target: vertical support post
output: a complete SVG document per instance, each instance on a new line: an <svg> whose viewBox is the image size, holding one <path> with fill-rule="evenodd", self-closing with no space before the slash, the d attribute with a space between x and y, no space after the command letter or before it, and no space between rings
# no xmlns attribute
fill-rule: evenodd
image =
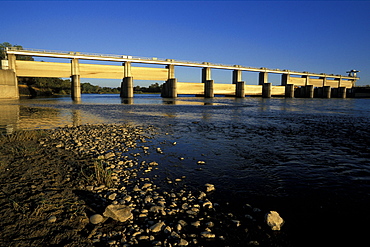
<svg viewBox="0 0 370 247"><path fill-rule="evenodd" d="M272 84L273 83L264 83L262 86L262 97L265 98L271 98Z"/></svg>
<svg viewBox="0 0 370 247"><path fill-rule="evenodd" d="M202 70L202 83L204 83L208 80L211 80L211 68L209 67L204 67Z"/></svg>
<svg viewBox="0 0 370 247"><path fill-rule="evenodd" d="M342 77L341 75L339 79L338 77L338 88L340 88L342 83Z"/></svg>
<svg viewBox="0 0 370 247"><path fill-rule="evenodd" d="M321 77L319 78L323 80L323 84L322 84L324 88L326 86L327 78L325 77Z"/></svg>
<svg viewBox="0 0 370 247"><path fill-rule="evenodd" d="M331 98L331 86L323 86L323 98L329 98L327 99Z"/></svg>
<svg viewBox="0 0 370 247"><path fill-rule="evenodd" d="M282 74L281 81L281 85L284 86L288 85L290 82L290 74Z"/></svg>
<svg viewBox="0 0 370 247"><path fill-rule="evenodd" d="M294 98L294 84L286 84L285 87L285 97L288 98Z"/></svg>
<svg viewBox="0 0 370 247"><path fill-rule="evenodd" d="M310 76L306 75L302 75L301 78L305 78L306 79L305 82L305 86L310 85Z"/></svg>
<svg viewBox="0 0 370 247"><path fill-rule="evenodd" d="M242 81L242 71L240 70L233 70L233 74L232 81L233 84L237 84L238 82Z"/></svg>
<svg viewBox="0 0 370 247"><path fill-rule="evenodd" d="M177 80L176 78L172 78L167 81L167 96L165 97L172 98L176 98L177 96Z"/></svg>
<svg viewBox="0 0 370 247"><path fill-rule="evenodd" d="M80 81L79 64L79 60L75 58L71 60L71 96L72 100L76 101L80 101L81 97L81 86Z"/></svg>
<svg viewBox="0 0 370 247"><path fill-rule="evenodd" d="M259 85L265 85L263 84L268 83L268 73L266 72L260 72L259 75Z"/></svg>
<svg viewBox="0 0 370 247"><path fill-rule="evenodd" d="M204 84L204 94L205 98L213 98L214 96L214 80L206 80Z"/></svg>
<svg viewBox="0 0 370 247"><path fill-rule="evenodd" d="M13 90L13 94L10 95L9 98L14 98L19 99L18 79L17 77L16 70L16 56L13 54L9 54L7 55L8 61L8 70L13 70L13 72L7 73L9 76L9 82L13 82L12 85Z"/></svg>
<svg viewBox="0 0 370 247"><path fill-rule="evenodd" d="M130 77L124 77L121 84L121 88L120 97L125 98L133 98L133 78L132 76Z"/></svg>
<svg viewBox="0 0 370 247"><path fill-rule="evenodd" d="M123 98L132 98L133 96L133 78L131 72L131 62L130 62L127 61L122 64L124 66L123 71L123 76L124 76L122 80L121 85L120 97Z"/></svg>
<svg viewBox="0 0 370 247"><path fill-rule="evenodd" d="M8 69L13 70L15 73L16 71L16 56L13 54L9 54L7 55L8 61Z"/></svg>
<svg viewBox="0 0 370 247"><path fill-rule="evenodd" d="M305 97L308 98L313 98L314 96L314 89L313 85L306 85L305 88Z"/></svg>
<svg viewBox="0 0 370 247"><path fill-rule="evenodd" d="M344 98L342 99L346 98L346 87L339 87L338 90L338 98Z"/></svg>
<svg viewBox="0 0 370 247"><path fill-rule="evenodd" d="M175 69L174 65L170 64L171 65L166 65L166 69L168 69L168 79L172 79L175 78Z"/></svg>
<svg viewBox="0 0 370 247"><path fill-rule="evenodd" d="M243 81L238 81L236 84L236 97L239 98L244 98L245 96L245 82Z"/></svg>

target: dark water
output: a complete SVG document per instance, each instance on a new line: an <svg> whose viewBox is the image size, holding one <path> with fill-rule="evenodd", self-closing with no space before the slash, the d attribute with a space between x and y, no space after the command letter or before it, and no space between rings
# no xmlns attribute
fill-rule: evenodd
<svg viewBox="0 0 370 247"><path fill-rule="evenodd" d="M161 164L166 176L174 178L185 175L187 184L195 188L208 182L214 184L217 190L214 196L221 201L227 201L234 205L249 203L264 210L277 210L286 221L282 231L278 233L291 240L293 246L368 246L370 195L370 99L294 99L274 98L270 99L254 98L237 99L224 97L211 99L181 97L174 101L161 99L158 95L136 95L132 101L123 101L116 95L83 95L82 102L74 103L67 97L0 102L1 124L4 133L16 129L53 128L57 126L92 123L126 123L157 126L163 133L160 139L164 155L154 154L150 157ZM199 171L198 159L206 162Z"/></svg>

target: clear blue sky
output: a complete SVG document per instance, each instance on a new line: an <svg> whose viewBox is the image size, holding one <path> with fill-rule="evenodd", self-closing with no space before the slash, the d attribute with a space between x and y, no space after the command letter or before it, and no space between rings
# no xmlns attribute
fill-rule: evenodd
<svg viewBox="0 0 370 247"><path fill-rule="evenodd" d="M346 71L352 69L362 70L357 85L370 84L370 1L231 1L11 1L1 1L0 24L1 22L0 43L7 42L29 48L131 55L228 64L239 64L244 66L274 68L321 73L346 75ZM200 69L175 69L180 81L200 81ZM231 71L213 71L214 80L227 82L231 80ZM120 86L117 81L83 79L103 86ZM249 82L257 78L256 73L243 73L243 79ZM273 76L270 80L281 80Z"/></svg>

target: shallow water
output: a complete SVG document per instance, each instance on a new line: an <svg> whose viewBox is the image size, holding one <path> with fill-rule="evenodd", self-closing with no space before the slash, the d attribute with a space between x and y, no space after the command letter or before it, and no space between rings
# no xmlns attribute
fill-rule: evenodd
<svg viewBox="0 0 370 247"><path fill-rule="evenodd" d="M366 211L370 204L370 99L317 99L251 98L239 99L223 97L208 99L197 97L181 97L175 100L162 99L157 95L135 95L134 100L122 100L116 95L83 95L81 102L75 103L68 97L17 100L0 102L0 126L4 132L8 133L16 129L54 128L58 126L100 123L129 123L137 125L154 125L164 132L160 139L164 155L152 154L150 158L160 163L166 176L174 178L185 175L187 185L197 187L207 182L215 184L217 190L214 196L221 200L229 201L238 204L248 203L266 210L277 210L286 221L283 231L292 241L294 246L331 246L347 241L352 244L359 243L365 239L366 231L363 227L370 218ZM199 159L207 163L202 166L197 165Z"/></svg>

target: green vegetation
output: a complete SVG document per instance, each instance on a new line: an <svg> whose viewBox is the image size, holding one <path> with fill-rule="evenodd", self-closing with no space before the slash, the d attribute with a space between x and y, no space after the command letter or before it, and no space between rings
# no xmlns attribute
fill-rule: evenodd
<svg viewBox="0 0 370 247"><path fill-rule="evenodd" d="M144 87L136 86L134 88L134 92L137 93L160 93L163 85L164 84L160 85L157 83L153 83L155 84L151 84L148 88Z"/></svg>

